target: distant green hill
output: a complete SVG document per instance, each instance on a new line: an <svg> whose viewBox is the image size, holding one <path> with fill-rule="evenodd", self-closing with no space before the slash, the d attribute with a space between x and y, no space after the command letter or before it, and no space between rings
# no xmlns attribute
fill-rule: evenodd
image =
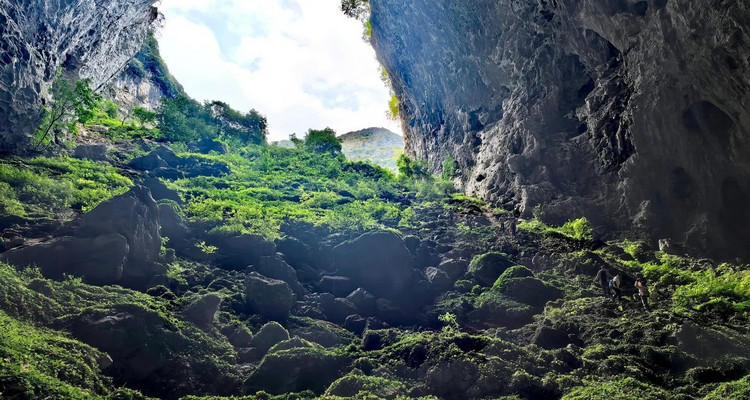
<svg viewBox="0 0 750 400"><path fill-rule="evenodd" d="M371 161L378 165L392 170L396 170L396 163L395 158L404 148L404 142L401 136L385 128L368 128L361 130L347 133L338 137L342 143L342 150L348 159L354 161Z"/></svg>

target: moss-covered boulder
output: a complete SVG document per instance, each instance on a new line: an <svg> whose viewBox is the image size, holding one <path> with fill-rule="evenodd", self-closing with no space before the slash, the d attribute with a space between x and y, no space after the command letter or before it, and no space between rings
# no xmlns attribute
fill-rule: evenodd
<svg viewBox="0 0 750 400"><path fill-rule="evenodd" d="M542 307L548 302L559 298L563 296L563 292L559 289L539 279L531 277L510 278L497 288L491 290L498 290L507 297L516 301L536 307Z"/></svg>
<svg viewBox="0 0 750 400"><path fill-rule="evenodd" d="M250 342L250 346L254 347L260 350L260 352L265 353L272 347L277 344L290 338L288 331L286 329L276 322L269 322L262 327L255 335Z"/></svg>
<svg viewBox="0 0 750 400"><path fill-rule="evenodd" d="M245 282L245 292L246 300L252 312L262 315L267 318L277 320L283 320L287 318L290 310L294 304L294 295L291 289L287 283L281 280L272 279L252 271L247 276Z"/></svg>
<svg viewBox="0 0 750 400"><path fill-rule="evenodd" d="M367 376L363 374L350 373L332 383L325 393L328 396L337 396L346 398L365 397L369 395L373 395L379 398L392 399L406 394L406 386L402 382L382 377L371 376Z"/></svg>
<svg viewBox="0 0 750 400"><path fill-rule="evenodd" d="M251 374L245 382L246 391L253 392L262 390L272 394L280 394L298 392L310 390L316 393L321 393L334 381L339 378L343 369L348 365L349 361L346 357L336 352L317 347L298 347L266 354L256 370Z"/></svg>
<svg viewBox="0 0 750 400"><path fill-rule="evenodd" d="M504 254L492 252L479 255L474 257L469 265L467 274L474 278L480 285L487 286L491 286L504 271L513 265L513 264Z"/></svg>

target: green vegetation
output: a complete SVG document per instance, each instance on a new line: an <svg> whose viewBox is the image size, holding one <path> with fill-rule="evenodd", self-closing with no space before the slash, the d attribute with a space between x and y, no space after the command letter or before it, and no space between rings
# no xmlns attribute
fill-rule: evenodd
<svg viewBox="0 0 750 400"><path fill-rule="evenodd" d="M159 49L158 42L152 32L147 38L142 48L135 56L127 68L126 72L132 76L140 78L145 78L150 77L155 84L159 87L161 92L169 99L173 99L184 94L183 88L169 72L167 67L160 54Z"/></svg>
<svg viewBox="0 0 750 400"><path fill-rule="evenodd" d="M317 153L327 153L331 155L337 155L341 153L341 141L336 136L336 132L330 128L326 128L322 130L316 130L310 129L305 136L304 145L308 150Z"/></svg>
<svg viewBox="0 0 750 400"><path fill-rule="evenodd" d="M162 138L172 142L191 142L203 139L213 139L218 138L243 144L259 144L265 142L267 123L265 118L256 111L252 110L244 115L228 106L226 103L215 101L202 104L184 95L178 95L174 100L164 99L156 117Z"/></svg>
<svg viewBox="0 0 750 400"><path fill-rule="evenodd" d="M550 226L544 223L538 215L535 215L533 219L520 222L517 229L533 232L540 234L549 235L556 234L565 236L577 240L591 240L593 237L593 230L588 220L584 217L569 221L559 227Z"/></svg>
<svg viewBox="0 0 750 400"><path fill-rule="evenodd" d="M640 400L650 398L656 398L665 400L674 399L674 397L664 390L646 383L640 382L632 378L626 378L618 381L595 384L575 389L563 397L563 400L608 400L612 399L625 400Z"/></svg>
<svg viewBox="0 0 750 400"><path fill-rule="evenodd" d="M443 173L442 177L446 180L450 180L454 178L458 165L450 154L446 156L446 157L442 165Z"/></svg>
<svg viewBox="0 0 750 400"><path fill-rule="evenodd" d="M61 135L69 131L75 131L75 124L90 122L94 117L96 105L101 101L101 97L90 88L90 80L83 80L73 83L59 75L51 87L52 102L50 106L44 108L44 116L32 140L32 146L34 150L47 147L59 141Z"/></svg>
<svg viewBox="0 0 750 400"><path fill-rule="evenodd" d="M87 212L103 201L128 190L132 183L130 179L118 173L117 169L108 164L65 157L55 158L37 157L29 160L5 159L0 162L0 211L10 215L34 217L48 217L72 207Z"/></svg>
<svg viewBox="0 0 750 400"><path fill-rule="evenodd" d="M299 221L332 229L364 230L380 227L403 228L415 227L415 216L408 198L432 198L448 188L439 181L433 180L422 182L396 179L389 171L366 163L346 161L342 155L327 150L317 151L328 145L321 145L316 138L314 145L291 149L267 146L230 147L230 153L224 156L209 156L180 152L181 156L206 162L225 163L232 172L227 176L216 178L202 176L169 182L170 186L178 190L187 201L184 211L190 220L211 222L215 224L214 232L235 233L257 233L269 238L278 238L281 225L286 221ZM323 132L326 138L334 137Z"/></svg>

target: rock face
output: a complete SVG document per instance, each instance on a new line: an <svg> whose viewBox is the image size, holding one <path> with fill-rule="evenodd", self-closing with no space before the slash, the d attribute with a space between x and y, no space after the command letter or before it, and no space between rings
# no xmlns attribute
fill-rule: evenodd
<svg viewBox="0 0 750 400"><path fill-rule="evenodd" d="M750 96L750 63L746 56L750 50L750 5L742 2L697 2L686 0L613 1L583 0L534 1L482 0L470 2L371 0L372 44L391 78L400 103L408 154L427 159L437 173L448 153L459 163L459 183L465 191L529 215L535 205L542 204L545 216L555 223L576 215L586 216L603 232L628 232L655 239L668 237L694 251L726 257L748 256L750 213L744 205L750 200L750 108L746 107Z"/></svg>
<svg viewBox="0 0 750 400"><path fill-rule="evenodd" d="M65 70L65 76L74 80L81 78L92 78L92 87L97 88L117 74L140 48L151 26L158 16L152 0L130 0L114 1L73 0L63 2L47 0L16 1L0 0L0 72L0 150L16 150L23 147L34 130L41 115L41 105L48 89L61 67Z"/></svg>
<svg viewBox="0 0 750 400"><path fill-rule="evenodd" d="M155 277L166 274L166 269L160 262L161 237L159 233L159 217L157 205L147 188L136 186L128 192L102 203L75 222L78 226L73 236L55 238L44 243L17 248L3 253L1 258L9 263L21 266L35 265L40 267L45 276L55 279L62 279L65 273L83 277L88 283L103 285L118 283L124 286L139 288L146 288Z"/></svg>

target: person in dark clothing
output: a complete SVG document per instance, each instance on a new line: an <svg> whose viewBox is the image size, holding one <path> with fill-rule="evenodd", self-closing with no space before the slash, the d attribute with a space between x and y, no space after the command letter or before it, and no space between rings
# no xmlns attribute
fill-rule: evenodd
<svg viewBox="0 0 750 400"><path fill-rule="evenodd" d="M608 280L609 274L608 272L603 266L598 272L593 281L596 283L598 282L602 289L605 297L610 297L609 282L609 278Z"/></svg>
<svg viewBox="0 0 750 400"><path fill-rule="evenodd" d="M516 221L515 219L511 219L509 223L509 231L512 237L516 235L517 225Z"/></svg>

